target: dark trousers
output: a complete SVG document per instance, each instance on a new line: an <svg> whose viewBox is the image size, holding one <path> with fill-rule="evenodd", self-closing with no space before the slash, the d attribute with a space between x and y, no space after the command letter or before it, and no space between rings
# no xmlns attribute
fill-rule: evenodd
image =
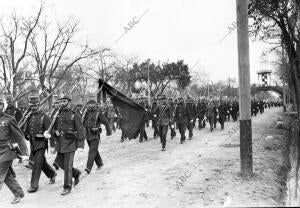
<svg viewBox="0 0 300 208"><path fill-rule="evenodd" d="M187 124L187 127L189 131L189 138L192 138L193 136L193 121L191 122L190 120Z"/></svg>
<svg viewBox="0 0 300 208"><path fill-rule="evenodd" d="M154 137L159 136L159 134L157 122L156 120L152 120L152 126L154 130L154 134L153 135Z"/></svg>
<svg viewBox="0 0 300 208"><path fill-rule="evenodd" d="M140 130L140 136L139 141L142 142L143 142L144 138L146 141L148 138L147 139L147 134L145 130L145 124L143 124L142 128Z"/></svg>
<svg viewBox="0 0 300 208"><path fill-rule="evenodd" d="M31 182L31 187L34 188L38 188L39 184L40 175L42 170L48 178L50 178L54 177L55 173L55 172L52 167L48 164L46 159L45 156L45 150L47 149L40 149L36 151L32 151L33 155L33 160L34 162L32 171Z"/></svg>
<svg viewBox="0 0 300 208"><path fill-rule="evenodd" d="M11 160L8 161L0 162L0 192L4 183L5 183L14 195L16 197L24 197L24 193L23 190L15 178L16 177L14 172L11 166L13 161Z"/></svg>
<svg viewBox="0 0 300 208"><path fill-rule="evenodd" d="M213 130L214 122L214 117L213 116L209 116L208 119L210 126L210 130L212 131Z"/></svg>
<svg viewBox="0 0 300 208"><path fill-rule="evenodd" d="M168 130L168 125L161 126L160 124L159 129L159 133L162 145L162 148L165 148L166 144L166 138Z"/></svg>
<svg viewBox="0 0 300 208"><path fill-rule="evenodd" d="M186 137L185 138L186 124L184 123L177 123L177 124L179 131L179 132L181 136L180 141L185 141Z"/></svg>
<svg viewBox="0 0 300 208"><path fill-rule="evenodd" d="M169 125L171 132L171 139L173 139L176 135L175 128L175 124L174 123ZM172 127L173 124L173 129Z"/></svg>
<svg viewBox="0 0 300 208"><path fill-rule="evenodd" d="M213 124L214 128L216 128L217 121L218 119L217 120L217 116L216 114L213 118L213 122L214 126Z"/></svg>
<svg viewBox="0 0 300 208"><path fill-rule="evenodd" d="M102 166L103 164L103 162L98 150L100 140L99 139L95 139L93 140L87 140L88 145L89 147L88 158L86 168L90 170L92 169L94 162L95 162L97 166Z"/></svg>
<svg viewBox="0 0 300 208"><path fill-rule="evenodd" d="M80 173L79 169L73 168L73 164L75 152L69 152L67 153L57 153L56 161L60 168L64 170L64 189L68 189L71 190L72 188L72 177L75 177L79 175Z"/></svg>
<svg viewBox="0 0 300 208"><path fill-rule="evenodd" d="M226 117L227 116L223 115L219 117L219 122L221 126L222 131L224 128L224 123L226 119Z"/></svg>

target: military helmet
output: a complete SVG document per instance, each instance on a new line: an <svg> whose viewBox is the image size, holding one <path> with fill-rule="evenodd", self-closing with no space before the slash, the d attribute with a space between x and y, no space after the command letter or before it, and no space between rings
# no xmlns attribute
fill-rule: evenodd
<svg viewBox="0 0 300 208"><path fill-rule="evenodd" d="M36 105L34 104L39 104L40 100L39 94L35 93L33 93L29 95L28 98L28 102L31 104Z"/></svg>
<svg viewBox="0 0 300 208"><path fill-rule="evenodd" d="M97 103L97 96L93 94L89 96L87 104L93 104Z"/></svg>
<svg viewBox="0 0 300 208"><path fill-rule="evenodd" d="M67 99L67 100L71 101L70 95L66 93L61 93L59 100L62 100Z"/></svg>

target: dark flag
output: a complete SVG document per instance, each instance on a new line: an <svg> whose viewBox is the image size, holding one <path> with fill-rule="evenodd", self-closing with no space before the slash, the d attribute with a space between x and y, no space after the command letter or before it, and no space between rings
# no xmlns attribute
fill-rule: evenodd
<svg viewBox="0 0 300 208"><path fill-rule="evenodd" d="M114 106L119 108L120 110L121 118L121 127L125 134L129 139L135 139L138 135L141 128L142 130L143 125L145 125L145 119L146 113L145 108L135 102L122 93L111 86L105 82L101 79L99 79L99 94L102 90L103 94L104 94L111 96L111 100Z"/></svg>

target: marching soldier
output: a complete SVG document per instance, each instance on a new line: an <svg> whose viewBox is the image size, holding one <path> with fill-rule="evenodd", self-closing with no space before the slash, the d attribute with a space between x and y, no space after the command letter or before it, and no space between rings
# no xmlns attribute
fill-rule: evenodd
<svg viewBox="0 0 300 208"><path fill-rule="evenodd" d="M189 96L186 101L186 109L188 122L187 123L187 127L189 131L189 140L191 140L193 136L193 116L194 112L193 107L193 101Z"/></svg>
<svg viewBox="0 0 300 208"><path fill-rule="evenodd" d="M174 121L173 114L176 106L175 105L173 102L173 99L171 98L169 98L168 101L171 108L171 113L172 111L171 116L170 124L169 127L170 125L171 135L171 139L173 139L176 135Z"/></svg>
<svg viewBox="0 0 300 208"><path fill-rule="evenodd" d="M5 113L15 118L17 122L18 123L22 117L23 115L22 111L14 106L13 99L12 95L7 95L6 97L7 107L5 111Z"/></svg>
<svg viewBox="0 0 300 208"><path fill-rule="evenodd" d="M61 104L56 118L54 117L52 122L54 129L50 132L54 135L51 137L47 131L44 136L50 138L55 138L55 151L53 147L51 147L51 152L54 154L57 150L57 155L55 160L60 168L64 170L64 181L63 190L60 195L65 195L71 193L72 185L72 178L74 178L74 185L78 185L81 173L78 169L73 167L74 155L77 148L83 149L84 145L84 131L80 116L74 111L70 107L70 103L71 99L67 96L63 96L60 100Z"/></svg>
<svg viewBox="0 0 300 208"><path fill-rule="evenodd" d="M219 115L218 113L219 118L219 122L221 126L222 131L224 128L224 123L226 119L226 115L227 113L225 103L221 100L220 99L220 103L218 107L218 111Z"/></svg>
<svg viewBox="0 0 300 208"><path fill-rule="evenodd" d="M154 133L153 136L155 140L157 136L159 136L157 121L158 116L159 112L158 113L159 107L158 109L157 99L154 99L151 110L152 124L152 128L154 129Z"/></svg>
<svg viewBox="0 0 300 208"><path fill-rule="evenodd" d="M105 114L109 122L110 126L111 129L115 132L116 130L114 125L115 111L114 107L109 97L107 100L107 105L106 112Z"/></svg>
<svg viewBox="0 0 300 208"><path fill-rule="evenodd" d="M16 178L15 172L13 170L12 165L13 161L17 156L16 152L21 155L28 155L28 150L24 138L22 131L18 127L14 118L8 115L3 112L4 106L5 101L3 95L0 95L0 191L4 183L5 183L12 192L15 198L11 203L14 204L18 203L24 196L23 190L15 178ZM13 148L18 147L20 148Z"/></svg>
<svg viewBox="0 0 300 208"><path fill-rule="evenodd" d="M181 96L178 100L178 102L177 106L175 110L174 120L176 123L178 127L180 135L181 135L180 142L182 144L184 143L186 139L185 134L186 129L186 125L188 121L186 109L183 98Z"/></svg>
<svg viewBox="0 0 300 208"><path fill-rule="evenodd" d="M167 100L165 96L163 94L160 99L162 104L159 109L158 123L159 127L159 134L161 139L162 147L162 151L165 151L166 142L166 138L168 129L172 115L171 107L167 102Z"/></svg>
<svg viewBox="0 0 300 208"><path fill-rule="evenodd" d="M38 94L33 94L28 97L29 104L31 110L29 118L24 128L24 134L30 139L32 158L33 156L33 163L31 179L31 187L27 190L29 193L33 193L37 191L39 187L39 181L42 170L50 180L50 184L55 183L56 174L52 167L47 163L45 156L45 152L48 147L48 140L44 136L44 132L49 128L50 122L50 118L46 114L39 110L38 111L39 106L39 102L40 102Z"/></svg>
<svg viewBox="0 0 300 208"><path fill-rule="evenodd" d="M202 99L203 100L199 100L197 106L197 110L198 122L198 126L199 130L205 127L206 125L205 121L206 107L205 101Z"/></svg>
<svg viewBox="0 0 300 208"><path fill-rule="evenodd" d="M207 106L206 116L209 122L210 126L210 130L212 133L214 124L215 110L215 106L212 100L213 99L210 99Z"/></svg>
<svg viewBox="0 0 300 208"><path fill-rule="evenodd" d="M99 109L96 104L96 99L90 99L88 103L87 104L87 110L83 116L82 121L83 121L83 125L85 128L85 134L87 141L89 147L88 158L85 170L89 175L91 171L94 163L95 162L98 168L96 169L100 169L103 165L103 162L98 150L100 139L100 135L102 131L100 125L102 122L105 126L107 134L107 136L111 135L111 131L108 120L106 118Z"/></svg>

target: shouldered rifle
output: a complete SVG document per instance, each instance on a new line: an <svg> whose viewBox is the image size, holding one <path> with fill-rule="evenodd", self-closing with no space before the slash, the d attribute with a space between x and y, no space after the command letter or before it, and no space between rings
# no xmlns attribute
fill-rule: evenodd
<svg viewBox="0 0 300 208"><path fill-rule="evenodd" d="M22 117L18 123L18 125L20 128L24 128L23 127L27 122L32 113L30 110L31 110L29 106L24 113ZM51 96L53 94L58 90L62 88L66 83L66 82L61 85L61 86L54 90L45 98L40 102L38 110L39 109L43 106L42 105L46 103L46 102ZM44 89L43 93L45 91Z"/></svg>
<svg viewBox="0 0 300 208"><path fill-rule="evenodd" d="M159 115L157 121L159 121L161 117L169 105L168 103L166 104L165 105Z"/></svg>
<svg viewBox="0 0 300 208"><path fill-rule="evenodd" d="M50 124L47 130L48 133L50 133L57 119L58 115L59 115L62 108L62 106L60 106L57 111L56 111Z"/></svg>

